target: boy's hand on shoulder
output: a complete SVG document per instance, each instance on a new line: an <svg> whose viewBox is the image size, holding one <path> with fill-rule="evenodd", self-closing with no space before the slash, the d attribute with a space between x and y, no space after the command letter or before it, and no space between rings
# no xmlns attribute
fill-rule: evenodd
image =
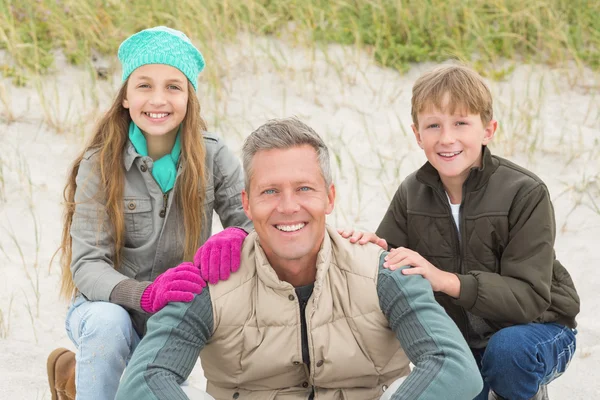
<svg viewBox="0 0 600 400"><path fill-rule="evenodd" d="M456 275L439 269L432 264L418 253L412 250L403 247L399 247L390 251L386 257L383 266L388 269L393 270L405 266L411 266L401 271L405 275L413 275L417 274L422 276L429 281L432 287L433 291L445 293L456 298L460 296L460 281Z"/></svg>
<svg viewBox="0 0 600 400"><path fill-rule="evenodd" d="M375 233L358 231L351 228L352 229L337 229L337 232L343 237L347 239L352 243L357 243L363 245L370 242L375 244L379 246L385 250L388 250L388 245L385 239L378 237Z"/></svg>

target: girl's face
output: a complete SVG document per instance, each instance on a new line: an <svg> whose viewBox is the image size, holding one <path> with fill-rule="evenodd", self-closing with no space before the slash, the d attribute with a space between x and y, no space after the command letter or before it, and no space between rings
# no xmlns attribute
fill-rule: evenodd
<svg viewBox="0 0 600 400"><path fill-rule="evenodd" d="M186 76L179 70L171 66L162 64L147 64L138 68L130 75L127 86L126 96L122 104L124 108L128 109L131 117L135 124L139 127L146 137L153 136L176 135L179 127L186 114L189 93Z"/></svg>

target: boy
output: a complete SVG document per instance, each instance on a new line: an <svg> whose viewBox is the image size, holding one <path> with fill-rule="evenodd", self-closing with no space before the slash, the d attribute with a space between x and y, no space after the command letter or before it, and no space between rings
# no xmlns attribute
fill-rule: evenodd
<svg viewBox="0 0 600 400"><path fill-rule="evenodd" d="M402 182L375 234L343 232L344 236L363 243L370 241L392 249L384 266L394 269L404 265L413 266L403 270L403 274L420 274L431 282L436 298L460 328L476 359L485 383L484 389L476 399L546 399L546 384L564 372L575 350L575 317L579 311L579 298L569 273L554 256L555 225L553 208L546 185L530 171L492 154L487 147L497 128L497 121L493 119L492 99L488 87L477 73L463 66L443 65L420 77L414 85L412 96L412 128L418 144L424 150L428 162Z"/></svg>

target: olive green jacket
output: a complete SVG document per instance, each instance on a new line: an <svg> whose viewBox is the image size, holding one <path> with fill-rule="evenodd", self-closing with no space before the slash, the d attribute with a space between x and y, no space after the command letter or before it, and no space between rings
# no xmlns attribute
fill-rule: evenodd
<svg viewBox="0 0 600 400"><path fill-rule="evenodd" d="M569 273L555 257L554 244L556 234L554 212L547 187L536 175L508 160L495 156L484 146L482 168L472 168L463 188L459 229L455 225L447 197L437 172L429 162L404 180L396 193L377 231L378 236L386 239L390 247L407 247L419 253L439 269L457 274L461 285L460 297L455 299L442 293L436 293L436 298L461 329L469 344L473 343L469 335L474 332L471 315L491 329L483 340L502 327L533 322L558 322L573 328L576 326L575 317L579 312L580 300Z"/></svg>

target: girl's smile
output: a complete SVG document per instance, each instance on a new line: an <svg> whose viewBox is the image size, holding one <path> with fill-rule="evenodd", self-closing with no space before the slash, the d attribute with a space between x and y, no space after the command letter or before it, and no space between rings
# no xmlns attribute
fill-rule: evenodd
<svg viewBox="0 0 600 400"><path fill-rule="evenodd" d="M173 141L181 123L185 117L187 110L187 105L189 94L187 90L187 79L181 71L171 66L162 64L147 64L138 68L130 75L127 86L126 98L123 102L123 107L127 108L133 121L145 135L147 141L151 141L152 137L163 136L172 136Z"/></svg>

